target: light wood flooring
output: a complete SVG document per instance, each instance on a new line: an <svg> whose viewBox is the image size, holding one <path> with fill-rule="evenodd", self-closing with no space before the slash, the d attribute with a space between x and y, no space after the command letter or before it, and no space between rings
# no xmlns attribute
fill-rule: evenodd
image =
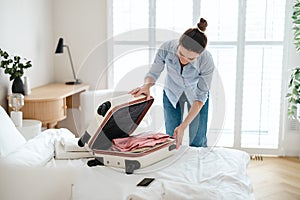
<svg viewBox="0 0 300 200"><path fill-rule="evenodd" d="M268 200L300 200L300 159L291 157L264 157L261 159L251 160L248 166L247 172L250 177L252 181L255 198L257 200L267 199Z"/></svg>

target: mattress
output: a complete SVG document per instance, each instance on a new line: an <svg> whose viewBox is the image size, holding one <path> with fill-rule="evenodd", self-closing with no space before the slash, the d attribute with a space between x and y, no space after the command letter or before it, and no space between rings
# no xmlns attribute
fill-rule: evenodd
<svg viewBox="0 0 300 200"><path fill-rule="evenodd" d="M70 132L65 129L52 129L44 131L38 136L27 142L24 146L0 161L0 199L4 199L8 200L15 199L31 200L70 199L74 200L119 199L123 200L132 199L217 199L254 199L251 181L247 173L247 167L249 160L249 156L246 152L239 150L218 147L198 148L185 146L181 146L173 155L161 161L149 166L135 170L134 174L127 176L122 168L101 166L91 168L87 166L88 159L74 159L56 160L54 157L55 153L54 145L56 140L62 137L70 137ZM145 178L154 178L154 181L145 188L136 185Z"/></svg>

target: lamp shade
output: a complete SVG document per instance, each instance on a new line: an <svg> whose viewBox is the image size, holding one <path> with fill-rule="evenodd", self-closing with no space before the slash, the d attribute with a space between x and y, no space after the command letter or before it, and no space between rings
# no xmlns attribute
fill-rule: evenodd
<svg viewBox="0 0 300 200"><path fill-rule="evenodd" d="M63 46L64 48L63 38L59 38L59 39L55 53L58 54L59 53L63 53Z"/></svg>

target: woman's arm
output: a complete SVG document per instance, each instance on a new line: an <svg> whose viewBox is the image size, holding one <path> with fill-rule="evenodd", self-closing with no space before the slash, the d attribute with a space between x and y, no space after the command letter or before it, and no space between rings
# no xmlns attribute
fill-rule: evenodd
<svg viewBox="0 0 300 200"><path fill-rule="evenodd" d="M200 101L194 101L188 113L188 114L184 120L179 126L175 128L173 137L176 138L176 148L178 149L182 142L183 137L184 135L184 131L187 127L190 124L200 111L203 106L203 103Z"/></svg>
<svg viewBox="0 0 300 200"><path fill-rule="evenodd" d="M161 45L157 52L153 63L147 74L145 75L144 84L141 86L129 91L129 93L135 96L135 97L141 94L145 94L149 100L150 96L150 87L154 85L156 80L158 79L161 73L164 69L165 65L165 60L167 55L170 42L165 42L165 43Z"/></svg>

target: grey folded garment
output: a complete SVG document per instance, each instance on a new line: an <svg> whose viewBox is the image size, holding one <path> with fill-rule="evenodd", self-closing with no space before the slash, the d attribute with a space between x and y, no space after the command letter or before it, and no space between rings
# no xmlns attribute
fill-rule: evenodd
<svg viewBox="0 0 300 200"><path fill-rule="evenodd" d="M55 143L55 158L58 159L73 159L88 158L93 157L91 153L83 147L79 147L77 144L78 138L63 138L60 140L56 140Z"/></svg>

